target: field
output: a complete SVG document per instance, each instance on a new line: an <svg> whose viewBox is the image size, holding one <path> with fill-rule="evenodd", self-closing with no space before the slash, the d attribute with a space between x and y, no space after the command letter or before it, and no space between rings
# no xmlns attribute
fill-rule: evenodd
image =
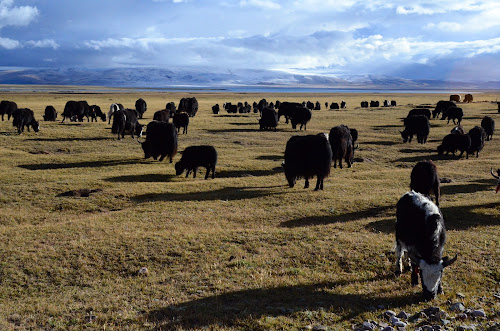
<svg viewBox="0 0 500 331"><path fill-rule="evenodd" d="M477 158L461 159L436 155L436 147L454 125L434 118L427 144L401 143L402 118L415 106L448 99L449 94L258 94L154 92L127 91L67 93L47 90L42 92L0 92L0 100L10 100L33 110L41 126L39 133L28 132L18 135L10 121L0 121L0 329L114 329L181 329L261 330L350 329L368 320L388 323L380 316L388 309L412 315L434 305L449 313L444 322L421 319L408 326L408 330L424 324L437 324L450 329L463 325L473 325L483 330L500 321L500 195L494 193L496 182L489 170L500 168L500 135L496 134ZM85 100L108 111L110 103L119 102L130 108L140 96L149 104L142 123L147 125L156 110L163 109L167 102L194 95L201 106L186 135L179 135L179 152L194 144L214 144L219 156L215 179L204 180L204 168L196 178L175 175L174 164L145 159L140 145L129 136L119 141L106 122L44 122L41 118L46 105L53 105L60 115L67 100ZM458 252L458 261L444 272L444 294L429 302L422 301L421 287L410 287L410 273L394 278L394 230L396 201L409 189L410 172L417 160L434 159L441 176L452 181L442 184L441 206L449 236L444 254L452 257ZM315 178L308 190L301 179L294 188L288 188L281 166L286 142L292 135L317 134L342 123L359 130L359 148L352 168L332 169L323 191L314 192ZM257 114L240 115L212 114L211 105L224 102L257 101L263 97L270 101L320 101L323 110L315 111L306 131L293 130L281 120L276 132L258 131ZM465 115L462 124L467 132L489 114L500 124L496 102L500 92L475 93L473 104L461 104ZM469 309L483 309L487 318L455 320L449 305L461 301ZM360 109L360 100L397 100L398 107ZM325 111L324 103L347 101L347 111ZM68 196L67 192L84 189L97 190L87 197ZM146 266L148 275L138 274Z"/></svg>

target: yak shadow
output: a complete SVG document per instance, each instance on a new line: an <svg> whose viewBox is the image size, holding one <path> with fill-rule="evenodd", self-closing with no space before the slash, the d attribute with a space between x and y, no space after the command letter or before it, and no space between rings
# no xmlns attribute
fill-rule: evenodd
<svg viewBox="0 0 500 331"><path fill-rule="evenodd" d="M214 201L221 200L232 201L257 198L262 197L279 194L282 194L270 192L267 188L262 189L238 187L226 187L221 189L202 192L178 193L169 193L149 194L139 195L132 198L133 201L140 203L154 201Z"/></svg>
<svg viewBox="0 0 500 331"><path fill-rule="evenodd" d="M241 117L245 117L247 118L252 116L247 114L246 115L244 114L217 114L217 117L225 117L234 118Z"/></svg>
<svg viewBox="0 0 500 331"><path fill-rule="evenodd" d="M440 155L436 154L429 155L425 155L409 157L401 158L394 160L394 162L411 162L413 163L426 160L430 160L434 161L441 160L449 160L458 159L448 155Z"/></svg>
<svg viewBox="0 0 500 331"><path fill-rule="evenodd" d="M385 215L396 206L381 206L355 212L337 215L312 216L286 221L281 223L280 226L290 228L310 226L323 225L331 224L336 223L343 223L353 221L364 218L371 217L376 217L380 216Z"/></svg>
<svg viewBox="0 0 500 331"><path fill-rule="evenodd" d="M378 276L367 279L350 279L312 284L306 284L268 288L249 289L215 295L178 304L169 306L148 312L145 318L150 322L155 322L155 328L164 329L201 329L215 324L224 327L236 327L238 322L250 319L257 320L264 316L290 316L297 312L325 309L329 311L335 311L342 315L342 320L350 320L381 305L396 308L416 303L423 299L420 293L402 296L389 295L381 298L378 293L354 294L342 294L330 293L329 290L338 287L345 287L352 284L365 284L368 289L372 282L388 280L394 277L389 271Z"/></svg>
<svg viewBox="0 0 500 331"><path fill-rule="evenodd" d="M483 180L478 180L471 183L465 184L451 184L441 185L440 192L444 195L450 195L464 193L470 193L486 191L494 191L494 185L495 183L493 178L492 180L486 179L481 179Z"/></svg>
<svg viewBox="0 0 500 331"><path fill-rule="evenodd" d="M285 159L283 154L280 155L262 155L257 157L256 160L266 160L277 161Z"/></svg>
<svg viewBox="0 0 500 331"><path fill-rule="evenodd" d="M52 170L56 169L79 168L89 168L108 167L112 166L134 164L139 163L144 159L127 159L123 160L112 160L90 161L81 162L61 163L49 163L35 164L19 165L19 167L24 169L31 170Z"/></svg>
<svg viewBox="0 0 500 331"><path fill-rule="evenodd" d="M372 232L379 233L394 234L395 232L395 220L396 222L395 211L394 213L394 217L390 218L386 218L368 223L365 227L365 229Z"/></svg>
<svg viewBox="0 0 500 331"><path fill-rule="evenodd" d="M59 141L63 142L80 141L94 141L113 140L117 140L116 137L92 137L88 138L82 137L68 137L64 138L31 138L26 140L31 141L55 141L55 142Z"/></svg>
<svg viewBox="0 0 500 331"><path fill-rule="evenodd" d="M279 173L283 172L283 168L281 167L276 167L272 169L245 170L223 170L216 173L216 177L221 178L227 178L248 177L256 177L273 175Z"/></svg>
<svg viewBox="0 0 500 331"><path fill-rule="evenodd" d="M399 152L407 154L416 153L430 153L435 152L435 149L429 148L416 149L404 148L405 149L400 149Z"/></svg>
<svg viewBox="0 0 500 331"><path fill-rule="evenodd" d="M228 124L231 124L229 125L242 126L247 126L251 125L254 126L258 125L258 122L233 122Z"/></svg>
<svg viewBox="0 0 500 331"><path fill-rule="evenodd" d="M248 132L258 132L263 130L259 130L259 124L257 123L255 123L255 128L249 129L251 128L244 128L224 129L211 129L205 130L209 133L215 133L213 134L222 133L229 133ZM275 130L270 130L271 132Z"/></svg>
<svg viewBox="0 0 500 331"><path fill-rule="evenodd" d="M111 182L171 182L174 177L175 179L175 176L166 174L143 174L141 175L128 175L112 177L107 178L104 180Z"/></svg>
<svg viewBox="0 0 500 331"><path fill-rule="evenodd" d="M363 142L364 145L375 145L392 146L400 143L397 142L391 141L366 141L368 142Z"/></svg>
<svg viewBox="0 0 500 331"><path fill-rule="evenodd" d="M401 128L403 131L404 127L402 124L388 124L386 125L381 125L373 126L373 129L376 130L380 130L388 128Z"/></svg>

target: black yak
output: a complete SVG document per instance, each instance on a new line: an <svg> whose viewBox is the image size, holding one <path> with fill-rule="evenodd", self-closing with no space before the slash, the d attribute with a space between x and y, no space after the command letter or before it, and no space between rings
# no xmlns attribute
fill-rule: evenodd
<svg viewBox="0 0 500 331"><path fill-rule="evenodd" d="M316 176L317 180L315 190L323 189L323 184L324 178L328 176L330 172L332 157L332 152L329 142L324 134L317 135L293 136L288 140L285 151L285 159L282 165L284 169L285 175L291 189L295 185L297 178L305 178L305 188L309 188L309 179Z"/></svg>
<svg viewBox="0 0 500 331"><path fill-rule="evenodd" d="M163 161L164 158L168 156L171 164L177 152L178 144L178 134L174 124L165 122L157 121L152 121L147 125L146 136L146 140L141 143L145 156L145 160L152 156L155 161L160 156L159 161Z"/></svg>
<svg viewBox="0 0 500 331"><path fill-rule="evenodd" d="M198 167L205 167L206 171L205 180L208 179L210 172L212 172L212 179L216 178L215 177L215 172L217 161L217 153L216 149L212 146L208 145L203 145L199 146L190 146L185 149L182 154L181 160L175 163L176 175L180 175L185 169L187 178L192 170L193 174L193 178L196 178L196 175Z"/></svg>

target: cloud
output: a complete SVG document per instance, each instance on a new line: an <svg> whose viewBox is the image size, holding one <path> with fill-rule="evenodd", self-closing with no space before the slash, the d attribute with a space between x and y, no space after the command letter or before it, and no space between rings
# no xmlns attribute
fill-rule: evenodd
<svg viewBox="0 0 500 331"><path fill-rule="evenodd" d="M252 6L264 9L271 9L276 10L281 8L280 4L270 0L241 0L240 2L240 6L244 7L248 6Z"/></svg>
<svg viewBox="0 0 500 331"><path fill-rule="evenodd" d="M36 7L26 6L19 6L21 7L14 6L14 0L0 0L0 28L11 25L12 26L25 26L29 24L39 15L39 11Z"/></svg>
<svg viewBox="0 0 500 331"><path fill-rule="evenodd" d="M0 37L0 47L4 48L8 50L16 49L21 47L21 43L19 41L7 38L4 38Z"/></svg>
<svg viewBox="0 0 500 331"><path fill-rule="evenodd" d="M43 39L45 40L41 40L35 41L31 40L26 42L26 45L37 48L52 48L55 50L56 50L61 46L52 39Z"/></svg>

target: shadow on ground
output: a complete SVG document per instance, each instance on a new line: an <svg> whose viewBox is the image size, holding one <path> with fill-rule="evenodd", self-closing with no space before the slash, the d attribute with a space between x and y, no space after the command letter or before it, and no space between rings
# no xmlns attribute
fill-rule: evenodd
<svg viewBox="0 0 500 331"><path fill-rule="evenodd" d="M107 178L104 180L111 182L168 182L173 181L171 180L177 176L165 174L142 174L140 175L128 175L112 177Z"/></svg>
<svg viewBox="0 0 500 331"><path fill-rule="evenodd" d="M227 187L219 189L201 192L177 193L169 193L147 194L135 196L130 199L138 203L157 201L211 201L222 200L233 201L246 199L250 199L280 194L282 193L273 192L266 188L255 188L233 187Z"/></svg>
<svg viewBox="0 0 500 331"><path fill-rule="evenodd" d="M350 294L337 294L329 292L329 290L354 284L365 284L368 289L372 282L387 280L393 278L392 273L387 273L370 279L353 279L307 285L286 286L273 288L252 289L226 293L190 301L181 304L169 306L149 312L145 317L148 321L156 323L156 328L167 329L199 329L213 325L237 328L241 322L249 319L256 320L264 316L286 316L302 311L312 311L322 309L331 310L339 314L343 320L350 320L363 313L371 311L375 307L382 305L396 308L415 303L421 299L420 293L404 296L393 296L382 293Z"/></svg>
<svg viewBox="0 0 500 331"><path fill-rule="evenodd" d="M283 222L281 224L282 227L289 227L289 228L310 226L331 224L336 223L341 223L353 221L364 218L371 217L379 217L391 213L395 214L395 205L393 206L384 206L371 208L351 213L336 215L313 216L296 219Z"/></svg>
<svg viewBox="0 0 500 331"><path fill-rule="evenodd" d="M47 163L35 164L19 165L20 168L31 170L51 170L56 169L79 168L89 168L108 167L112 166L133 164L140 163L144 160L142 159L127 159L125 160L122 159L118 160L112 160L90 161L81 162L59 163Z"/></svg>

